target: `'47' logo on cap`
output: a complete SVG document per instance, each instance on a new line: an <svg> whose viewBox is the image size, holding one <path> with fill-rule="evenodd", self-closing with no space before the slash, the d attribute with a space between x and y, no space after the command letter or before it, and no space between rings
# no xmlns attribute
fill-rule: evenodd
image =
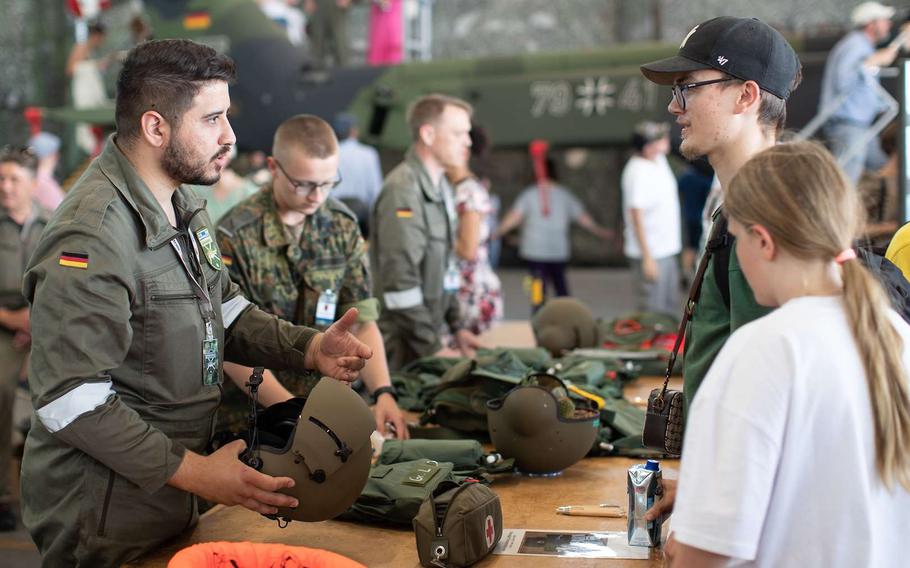
<svg viewBox="0 0 910 568"><path fill-rule="evenodd" d="M722 56L717 57L717 61L721 66L725 65L728 61L728 59Z"/></svg>

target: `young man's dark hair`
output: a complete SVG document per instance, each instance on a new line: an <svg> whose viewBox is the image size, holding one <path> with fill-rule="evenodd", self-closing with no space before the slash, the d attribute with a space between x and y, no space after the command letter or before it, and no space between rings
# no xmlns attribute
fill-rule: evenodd
<svg viewBox="0 0 910 568"><path fill-rule="evenodd" d="M129 144L139 133L141 115L150 110L158 111L176 130L182 116L191 106L194 98L203 84L212 81L232 82L235 77L235 66L233 60L209 47L187 40L176 40L170 39L149 41L137 46L130 51L119 76L117 84L116 121L118 143Z"/></svg>
<svg viewBox="0 0 910 568"><path fill-rule="evenodd" d="M787 112L787 100L776 95L766 90L762 90L758 116L759 123L764 127L773 130L776 136L780 136L786 124ZM799 86L802 80L802 70L800 66L797 70L789 89L791 93ZM743 79L731 76L730 77L734 84L737 82L742 83Z"/></svg>

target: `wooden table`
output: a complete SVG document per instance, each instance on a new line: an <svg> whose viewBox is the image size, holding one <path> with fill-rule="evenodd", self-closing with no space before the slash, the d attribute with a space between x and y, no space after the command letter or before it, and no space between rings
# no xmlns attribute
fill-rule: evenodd
<svg viewBox="0 0 910 568"><path fill-rule="evenodd" d="M195 528L134 564L143 567L163 567L178 550L196 543L221 540L277 543L326 549L342 554L373 568L419 567L413 531L407 529L333 521L314 523L292 522L286 529L280 529L276 523L244 508L217 506L202 516ZM553 478L536 478L520 476L499 476L491 486L501 498L505 528L593 531L626 531L626 519L563 516L554 512L558 505L613 503L626 507L626 473L629 467L642 460L621 458L586 458ZM648 567L662 565L659 552L652 551L650 560L576 559L490 555L477 565L483 567L538 567L565 566L575 568L610 566ZM534 344L527 322L507 322L484 336L489 346L527 346ZM660 378L646 377L631 383L626 391L627 399L645 400L649 391L661 382ZM664 467L678 468L676 460L664 460Z"/></svg>

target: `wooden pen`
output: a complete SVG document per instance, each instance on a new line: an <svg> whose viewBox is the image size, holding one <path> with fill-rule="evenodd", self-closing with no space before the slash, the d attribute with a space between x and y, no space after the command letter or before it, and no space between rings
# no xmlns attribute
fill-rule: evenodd
<svg viewBox="0 0 910 568"><path fill-rule="evenodd" d="M588 516L597 517L624 518L626 515L626 511L614 505L577 505L573 506L563 506L557 507L556 512L559 514L574 516Z"/></svg>

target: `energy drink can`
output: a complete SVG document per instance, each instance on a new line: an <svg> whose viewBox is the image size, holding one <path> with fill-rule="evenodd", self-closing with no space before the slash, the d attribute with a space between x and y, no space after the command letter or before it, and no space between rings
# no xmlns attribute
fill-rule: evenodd
<svg viewBox="0 0 910 568"><path fill-rule="evenodd" d="M660 544L662 518L650 522L644 518L645 514L661 497L661 472L659 462L655 460L648 460L646 464L635 464L628 471L628 541L630 545L652 547Z"/></svg>

